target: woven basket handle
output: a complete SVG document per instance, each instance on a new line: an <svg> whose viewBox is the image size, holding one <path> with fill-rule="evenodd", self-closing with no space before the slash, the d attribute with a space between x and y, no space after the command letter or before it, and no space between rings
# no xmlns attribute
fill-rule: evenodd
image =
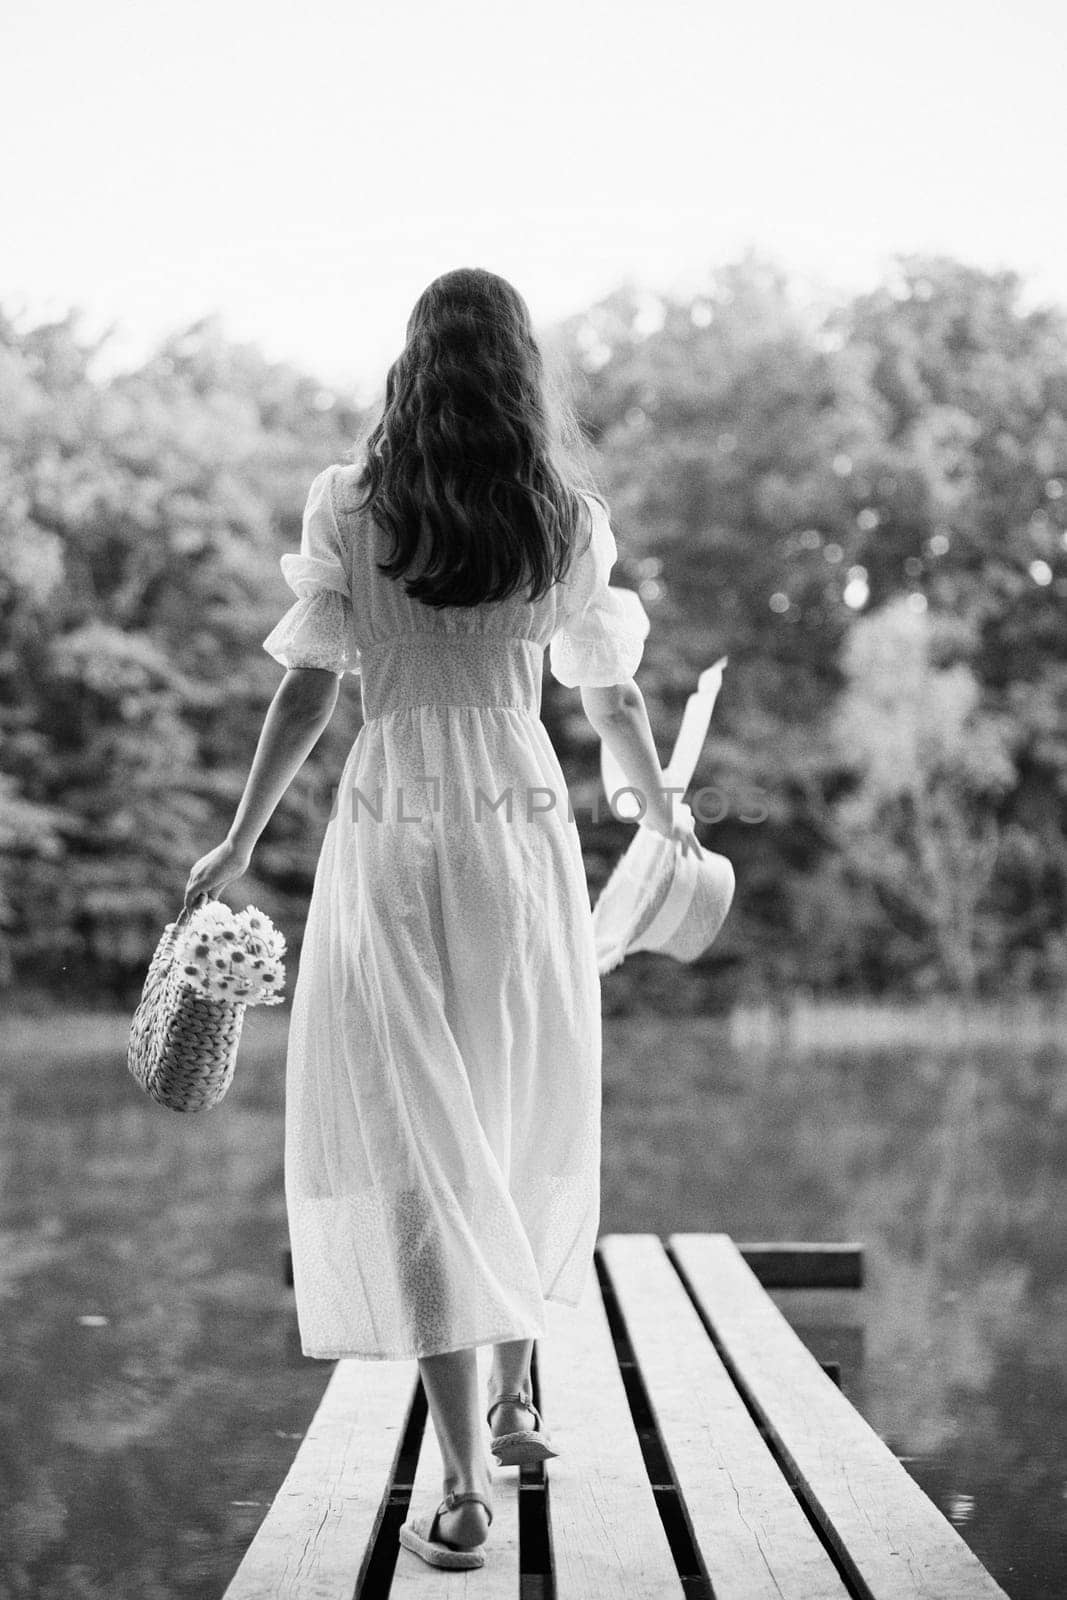
<svg viewBox="0 0 1067 1600"><path fill-rule="evenodd" d="M174 934L176 935L183 924L191 915L194 910L199 908L196 904L188 906L183 905L177 916L174 920ZM205 890L198 899L201 904L205 898L209 901L210 897Z"/></svg>
<svg viewBox="0 0 1067 1600"><path fill-rule="evenodd" d="M174 918L174 923L184 922L203 906L211 906L211 897L207 890L200 890L192 906L182 906L178 913L178 917Z"/></svg>

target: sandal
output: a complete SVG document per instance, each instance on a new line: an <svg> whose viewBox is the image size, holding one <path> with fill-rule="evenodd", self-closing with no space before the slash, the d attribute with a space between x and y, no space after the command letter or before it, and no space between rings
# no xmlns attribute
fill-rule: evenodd
<svg viewBox="0 0 1067 1600"><path fill-rule="evenodd" d="M432 1566L451 1569L469 1569L484 1566L486 1543L468 1548L461 1548L435 1535L440 1514L464 1502L479 1502L487 1509L490 1525L493 1519L493 1510L487 1499L477 1492L453 1492L448 1494L431 1517L424 1514L403 1523L399 1531L399 1541L402 1546L416 1554Z"/></svg>
<svg viewBox="0 0 1067 1600"><path fill-rule="evenodd" d="M558 1456L558 1452L552 1447L540 1413L532 1400L532 1395L522 1391L517 1393L501 1394L494 1398L487 1413L487 1422L492 1429L492 1414L497 1405L506 1402L518 1404L532 1412L536 1422L536 1429L524 1429L493 1436L491 1440L491 1448L501 1466L536 1464L546 1459Z"/></svg>

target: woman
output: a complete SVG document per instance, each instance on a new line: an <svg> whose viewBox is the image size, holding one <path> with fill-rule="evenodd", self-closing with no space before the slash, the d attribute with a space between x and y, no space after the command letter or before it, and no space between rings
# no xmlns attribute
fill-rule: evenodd
<svg viewBox="0 0 1067 1600"><path fill-rule="evenodd" d="M489 1423L502 1465L554 1455L529 1389L532 1341L545 1333L544 1301L578 1304L590 1268L599 1222L601 993L579 840L559 762L538 714L545 649L557 681L580 689L584 711L645 801L644 824L699 848L684 823L674 824L641 693L633 681L649 623L637 600L607 586L617 550L604 504L593 492L572 407L549 386L524 299L501 277L463 268L438 277L417 300L378 415L364 431L353 464L326 469L310 487L299 556L282 556L283 573L298 598L263 645L288 670L268 711L246 788L227 839L192 868L185 903L217 893L246 870L256 840L333 713L342 675L359 673L365 721L345 763L319 858L292 1007L286 1074L286 1193L302 1351L311 1358L417 1359L443 1458L445 1500L434 1515L405 1524L400 1540L435 1565L479 1566L493 1505L477 1383L476 1347L493 1344Z"/></svg>

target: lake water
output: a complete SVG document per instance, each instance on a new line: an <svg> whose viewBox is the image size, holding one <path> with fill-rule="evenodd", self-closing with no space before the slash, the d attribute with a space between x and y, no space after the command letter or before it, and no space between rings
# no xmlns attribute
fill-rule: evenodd
<svg viewBox="0 0 1067 1600"><path fill-rule="evenodd" d="M846 1392L1015 1600L1059 1600L1067 1588L1067 1229L1067 1054L1051 1049L774 1056L738 1054L700 1020L605 1021L603 1231L725 1230L739 1240L838 1239L865 1243L868 1283L864 1291L775 1296L823 1358L840 1359ZM0 1286L4 1335L0 1347L0 1596L11 1600L209 1600L222 1592L283 1476L332 1369L301 1357L290 1290L283 1288L282 1091L285 1016L250 1012L235 1084L222 1108L200 1117L173 1117L144 1098L125 1072L124 1053L78 1027L60 1052L4 1035L0 1107Z"/></svg>

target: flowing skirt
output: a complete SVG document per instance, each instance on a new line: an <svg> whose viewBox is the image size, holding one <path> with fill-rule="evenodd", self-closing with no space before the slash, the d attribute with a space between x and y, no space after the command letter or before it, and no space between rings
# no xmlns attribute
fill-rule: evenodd
<svg viewBox="0 0 1067 1600"><path fill-rule="evenodd" d="M578 1305L591 1266L600 1210L601 1008L592 921L577 829L568 813L565 779L540 717L515 707L412 706L366 721L345 763L317 867L293 1000L286 1070L285 1183L298 1318L304 1355L320 1358L399 1359L545 1334L545 1300Z"/></svg>

